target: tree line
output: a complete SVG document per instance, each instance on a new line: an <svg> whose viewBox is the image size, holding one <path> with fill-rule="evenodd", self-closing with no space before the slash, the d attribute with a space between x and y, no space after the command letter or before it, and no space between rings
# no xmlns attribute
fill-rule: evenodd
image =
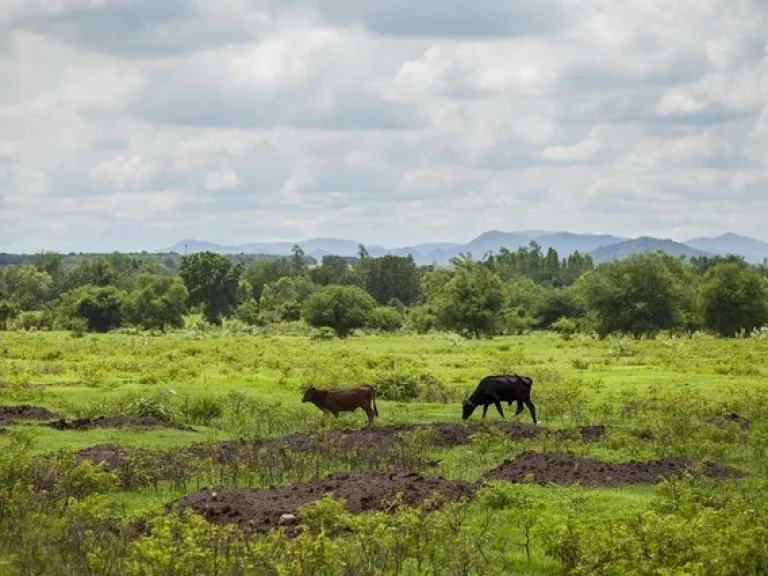
<svg viewBox="0 0 768 576"><path fill-rule="evenodd" d="M474 338L544 329L555 330L567 335L579 331L593 331L602 336L614 333L648 336L663 330L686 332L705 329L722 336L735 336L768 324L768 281L765 267L750 266L739 256L693 258L689 261L661 253L642 254L599 265L577 252L562 259L552 247L545 252L535 242L514 251L503 248L478 260L467 254L454 258L448 266L418 266L412 257L388 255L374 258L361 246L357 257L326 255L319 263L295 245L292 256L227 255L205 252L185 256L140 254L68 255L43 253L14 260L5 255L5 266L0 269L0 329L58 329L105 332L124 326L163 330L182 327L188 314L199 312L207 323L218 326L225 320L255 326L300 321L345 338L359 328L393 332L405 328L421 333L446 329Z"/></svg>

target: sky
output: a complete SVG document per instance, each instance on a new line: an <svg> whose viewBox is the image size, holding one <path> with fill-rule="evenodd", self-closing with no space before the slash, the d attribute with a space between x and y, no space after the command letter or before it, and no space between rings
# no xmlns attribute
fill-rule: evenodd
<svg viewBox="0 0 768 576"><path fill-rule="evenodd" d="M546 229L679 239L736 232L768 240L768 0L747 0L247 0L0 0L0 251L157 250L186 237L227 244L333 236L395 247L430 241L467 241L485 230Z"/></svg>

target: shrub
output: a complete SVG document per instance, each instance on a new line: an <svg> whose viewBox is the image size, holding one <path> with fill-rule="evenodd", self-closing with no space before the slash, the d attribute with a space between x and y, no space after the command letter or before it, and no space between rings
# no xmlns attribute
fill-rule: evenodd
<svg viewBox="0 0 768 576"><path fill-rule="evenodd" d="M372 310L368 319L368 326L373 329L388 332L393 332L399 330L403 324L403 320L402 316L396 309L388 307L377 307Z"/></svg>
<svg viewBox="0 0 768 576"><path fill-rule="evenodd" d="M576 332L578 327L577 322L570 318L562 317L551 324L550 328L562 336L565 340L569 340Z"/></svg>
<svg viewBox="0 0 768 576"><path fill-rule="evenodd" d="M412 401L417 399L420 395L421 390L418 378L415 374L408 372L390 372L377 374L374 380L374 385L377 396L385 400L400 401Z"/></svg>

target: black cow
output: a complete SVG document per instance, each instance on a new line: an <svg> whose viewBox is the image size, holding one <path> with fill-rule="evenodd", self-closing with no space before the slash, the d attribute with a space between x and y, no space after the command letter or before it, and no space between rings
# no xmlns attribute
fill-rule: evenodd
<svg viewBox="0 0 768 576"><path fill-rule="evenodd" d="M519 415L523 410L523 403L527 406L531 414L535 426L537 423L534 405L530 398L530 394L533 381L530 377L513 374L511 375L500 375L488 376L482 379L473 393L462 403L462 419L467 420L478 406L483 405L483 418L485 418L489 405L494 404L501 417L505 417L500 402L507 402L510 407L513 401L517 402L517 409L515 416Z"/></svg>

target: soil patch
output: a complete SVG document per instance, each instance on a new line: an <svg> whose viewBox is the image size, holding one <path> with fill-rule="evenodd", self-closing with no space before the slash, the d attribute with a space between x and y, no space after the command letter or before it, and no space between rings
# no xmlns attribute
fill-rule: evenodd
<svg viewBox="0 0 768 576"><path fill-rule="evenodd" d="M428 444L441 447L453 447L469 443L471 435L484 429L480 425L468 426L456 423L428 425L400 425L354 429L336 429L315 433L294 433L275 439L264 441L235 440L212 444L194 444L187 449L194 455L201 458L209 457L222 464L240 461L262 448L289 450L293 452L319 454L330 458L353 459L361 463L373 466L389 460L395 455L399 446L403 446L406 441L403 435L421 432L432 434ZM547 432L545 428L515 423L501 423L498 427L502 432L515 439L531 438Z"/></svg>
<svg viewBox="0 0 768 576"><path fill-rule="evenodd" d="M530 480L539 484L580 484L586 486L604 486L608 487L631 484L656 484L660 477L671 477L680 475L686 471L695 468L695 463L684 458L673 458L643 462L633 461L622 463L612 463L579 457L571 453L540 453L527 451L521 453L513 460L508 460L485 476L489 479L502 480L514 483L522 483ZM721 465L705 462L702 470L705 476L715 479L741 478L747 476L740 471Z"/></svg>
<svg viewBox="0 0 768 576"><path fill-rule="evenodd" d="M60 417L59 416L42 407L27 405L18 405L14 406L0 406L0 424L11 424L18 420L48 420Z"/></svg>
<svg viewBox="0 0 768 576"><path fill-rule="evenodd" d="M60 431L71 430L88 430L96 428L137 428L141 429L160 428L170 428L187 431L196 431L191 428L171 423L153 416L145 417L122 416L108 417L100 416L102 417L79 419L68 421L61 419L48 423L45 425Z"/></svg>
<svg viewBox="0 0 768 576"><path fill-rule="evenodd" d="M265 532L279 526L282 514L292 514L297 516L300 507L320 499L327 493L346 500L347 509L352 513L388 509L398 493L402 493L402 502L408 505L417 505L432 497L434 492L438 492L446 502L472 497L476 488L475 484L464 481L450 481L439 478L427 477L415 473L375 472L362 472L352 474L344 473L332 475L319 482L304 484L269 490L204 490L184 497L168 506L194 510L215 524L237 524L240 528L257 532Z"/></svg>
<svg viewBox="0 0 768 576"><path fill-rule="evenodd" d="M215 462L225 465L258 460L260 450L286 450L299 453L312 453L332 459L353 461L360 465L374 467L386 464L392 467L413 466L406 458L398 458L400 449L406 442L402 435L423 431L431 435L430 444L441 447L454 447L468 443L472 434L484 430L481 425L464 425L455 423L429 425L406 425L351 429L337 429L315 433L297 433L266 441L234 440L215 443L200 443L173 450L176 456L185 455L202 459L210 458ZM605 432L604 426L593 426L564 430L552 431L542 427L515 423L501 423L489 429L497 429L514 439L529 439L544 434L553 434L558 438L588 441L600 440ZM119 469L126 450L114 445L92 447L78 453L78 460L87 459L96 462L105 462L109 471ZM92 425L115 426L107 419L95 419L84 425L77 421L62 424L55 422L49 425L58 429L85 429Z"/></svg>
<svg viewBox="0 0 768 576"><path fill-rule="evenodd" d="M87 460L97 464L103 464L103 470L107 472L117 472L122 466L128 455L128 449L114 444L93 446L79 451L75 456L75 463L78 464Z"/></svg>

